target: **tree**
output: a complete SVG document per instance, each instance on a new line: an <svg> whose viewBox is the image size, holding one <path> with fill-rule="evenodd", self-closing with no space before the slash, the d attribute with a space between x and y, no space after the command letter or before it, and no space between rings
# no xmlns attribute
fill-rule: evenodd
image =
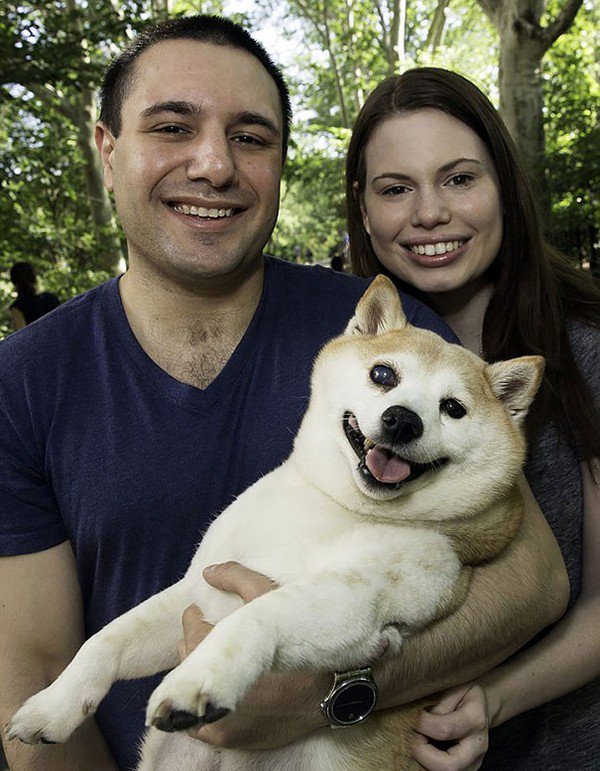
<svg viewBox="0 0 600 771"><path fill-rule="evenodd" d="M498 31L500 42L499 83L501 113L526 162L538 184L540 191L544 191L544 149L542 71L542 58L558 38L568 30L584 0L562 0L563 4L546 24L541 23L545 13L550 16L543 0L477 0Z"/></svg>
<svg viewBox="0 0 600 771"><path fill-rule="evenodd" d="M96 120L96 94L95 89L112 41L126 38L126 26L113 5L102 6L96 16L87 15L75 0L63 2L32 2L27 6L21 3L9 4L4 21L3 32L9 43L3 50L2 62L4 99L20 100L24 109L34 108L38 114L61 116L71 125L78 148L91 220L97 245L98 267L113 272L119 270L123 262L123 255L110 200L103 184L101 167L93 140L93 127ZM100 40L109 41L102 51Z"/></svg>

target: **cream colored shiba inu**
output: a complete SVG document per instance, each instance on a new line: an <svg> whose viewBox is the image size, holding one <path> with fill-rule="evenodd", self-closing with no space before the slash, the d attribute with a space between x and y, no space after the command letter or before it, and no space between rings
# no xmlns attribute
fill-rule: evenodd
<svg viewBox="0 0 600 771"><path fill-rule="evenodd" d="M8 734L25 742L64 742L79 724L93 712L113 682L173 668L151 696L147 710L148 733L139 767L141 771L195 771L199 769L271 769L320 771L411 768L405 709L374 713L364 724L339 731L323 729L284 748L268 751L216 750L176 729L216 720L235 708L257 678L267 670L308 667L334 672L364 667L387 644L386 656L397 653L407 636L456 609L466 594L470 566L495 557L510 541L519 526L522 504L515 482L524 461L525 445L520 426L544 372L540 356L487 365L472 353L407 324L395 289L387 279L378 277L363 296L344 334L325 346L314 364L311 401L289 459L246 491L211 524L184 579L109 624L85 643L69 666L52 685L28 700L12 719ZM243 606L239 598L216 590L201 579L205 565L233 559L272 578L279 587ZM215 628L180 665L177 650L182 611L194 601Z"/></svg>

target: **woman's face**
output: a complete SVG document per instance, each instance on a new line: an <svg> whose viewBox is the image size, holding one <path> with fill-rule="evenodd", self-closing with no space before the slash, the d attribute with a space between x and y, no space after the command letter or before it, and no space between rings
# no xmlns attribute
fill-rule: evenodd
<svg viewBox="0 0 600 771"><path fill-rule="evenodd" d="M363 221L377 258L391 273L427 294L452 292L470 285L475 290L486 282L484 275L500 250L503 227L502 208L496 172L485 145L471 129L456 119L434 108L389 117L376 128L366 146L366 181L361 203Z"/></svg>

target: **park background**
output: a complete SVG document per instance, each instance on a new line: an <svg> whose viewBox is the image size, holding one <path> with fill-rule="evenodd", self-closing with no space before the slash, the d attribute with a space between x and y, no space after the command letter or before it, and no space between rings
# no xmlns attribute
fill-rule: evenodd
<svg viewBox="0 0 600 771"><path fill-rule="evenodd" d="M477 83L500 109L534 177L550 240L583 269L600 277L599 208L597 197L599 142L598 115L599 94L597 53L599 12L592 0L274 0L206 2L132 0L3 2L0 17L0 338L9 332L7 309L13 297L7 271L13 261L30 260L42 277L43 288L56 292L63 301L112 276L124 268L125 244L102 181L101 169L93 141L93 128L97 115L97 85L107 61L147 23L164 17L197 13L222 13L245 25L263 43L281 65L291 90L295 113L289 156L283 174L281 215L267 251L288 260L309 249L314 260L325 264L344 240L343 162L353 121L366 96L381 78L416 65L437 65L454 69Z"/></svg>

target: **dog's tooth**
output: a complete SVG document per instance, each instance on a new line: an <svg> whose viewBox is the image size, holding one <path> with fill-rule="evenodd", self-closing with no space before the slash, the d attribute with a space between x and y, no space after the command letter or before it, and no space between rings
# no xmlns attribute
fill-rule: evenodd
<svg viewBox="0 0 600 771"><path fill-rule="evenodd" d="M375 442L374 442L369 438L365 438L364 449L366 451L370 450L371 448L375 446Z"/></svg>

